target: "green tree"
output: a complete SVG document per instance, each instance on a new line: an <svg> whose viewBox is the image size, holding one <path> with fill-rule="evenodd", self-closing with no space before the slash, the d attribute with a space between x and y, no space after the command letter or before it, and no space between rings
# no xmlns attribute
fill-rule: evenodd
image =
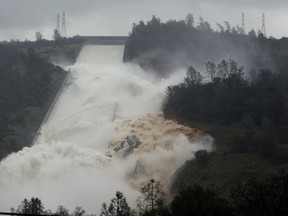
<svg viewBox="0 0 288 216"><path fill-rule="evenodd" d="M224 26L217 22L216 23L216 24L218 28L220 33L224 33L225 31L225 30Z"/></svg>
<svg viewBox="0 0 288 216"><path fill-rule="evenodd" d="M215 63L213 62L207 61L209 62L205 63L206 69L206 73L210 78L211 82L212 80L213 82L216 77L217 73L217 68Z"/></svg>
<svg viewBox="0 0 288 216"><path fill-rule="evenodd" d="M62 216L69 216L69 210L64 207L65 206L59 205L61 206L58 206L56 213L57 215Z"/></svg>
<svg viewBox="0 0 288 216"><path fill-rule="evenodd" d="M116 193L116 197L112 199L109 205L109 207L107 207L106 203L103 203L102 206L100 216L128 216L132 215L131 210L127 202L125 197L121 192L117 191Z"/></svg>
<svg viewBox="0 0 288 216"><path fill-rule="evenodd" d="M76 206L74 211L73 212L73 216L81 216L85 215L86 211L80 206Z"/></svg>
<svg viewBox="0 0 288 216"><path fill-rule="evenodd" d="M210 189L205 189L198 185L194 185L196 186L184 188L179 191L178 195L176 195L171 203L170 207L172 215L179 216L190 216L194 215L209 216L232 216L232 209L229 205L228 201L225 199L220 197L217 192Z"/></svg>
<svg viewBox="0 0 288 216"><path fill-rule="evenodd" d="M30 200L24 199L18 207L16 211L16 213L23 214L39 215L44 214L44 207L40 199L36 197L37 198L32 197Z"/></svg>
<svg viewBox="0 0 288 216"><path fill-rule="evenodd" d="M257 215L266 216L281 216L288 215L288 174L283 172L278 175L274 175L269 178L266 182L264 181L260 182L253 179L237 184L236 188L233 189L231 193L231 199L239 215L252 216L259 216Z"/></svg>
<svg viewBox="0 0 288 216"><path fill-rule="evenodd" d="M189 13L188 13L186 17L186 18L185 22L188 27L192 28L194 25L194 19L193 14Z"/></svg>
<svg viewBox="0 0 288 216"><path fill-rule="evenodd" d="M257 37L256 34L255 30L252 29L252 30L248 32L248 36L252 38L256 38Z"/></svg>
<svg viewBox="0 0 288 216"><path fill-rule="evenodd" d="M231 33L232 29L231 31L231 26L229 22L228 21L224 21L224 23L226 27L226 33Z"/></svg>
<svg viewBox="0 0 288 216"><path fill-rule="evenodd" d="M59 31L56 29L54 29L53 39L56 41L57 40L61 39L61 35Z"/></svg>
<svg viewBox="0 0 288 216"><path fill-rule="evenodd" d="M100 216L110 216L110 213L107 207L107 204L105 203L103 203L101 209Z"/></svg>
<svg viewBox="0 0 288 216"><path fill-rule="evenodd" d="M193 86L201 84L202 79L203 79L200 73L201 72L196 71L194 67L190 66L187 71L186 76L184 79L185 84L188 86Z"/></svg>
<svg viewBox="0 0 288 216"><path fill-rule="evenodd" d="M137 211L140 216L146 216L169 215L168 206L167 208L166 202L165 195L162 190L162 186L159 181L155 181L154 179L151 179L145 186L140 189L140 191L142 195L136 200L137 204Z"/></svg>
<svg viewBox="0 0 288 216"><path fill-rule="evenodd" d="M258 39L262 39L266 38L266 37L262 31L258 30L257 35Z"/></svg>
<svg viewBox="0 0 288 216"><path fill-rule="evenodd" d="M212 30L210 24L201 17L199 17L199 22L197 28L201 30L207 31L211 31Z"/></svg>
<svg viewBox="0 0 288 216"><path fill-rule="evenodd" d="M35 35L36 41L40 41L43 40L43 36L41 32L36 32Z"/></svg>

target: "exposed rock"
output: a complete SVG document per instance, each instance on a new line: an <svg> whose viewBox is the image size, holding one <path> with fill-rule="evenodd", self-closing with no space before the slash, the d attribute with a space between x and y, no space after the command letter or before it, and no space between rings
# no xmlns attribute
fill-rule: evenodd
<svg viewBox="0 0 288 216"><path fill-rule="evenodd" d="M114 152L115 151L117 156L120 158L124 159L133 152L133 149L137 148L141 143L137 136L135 135L130 135L125 138L125 139L120 145L114 148Z"/></svg>

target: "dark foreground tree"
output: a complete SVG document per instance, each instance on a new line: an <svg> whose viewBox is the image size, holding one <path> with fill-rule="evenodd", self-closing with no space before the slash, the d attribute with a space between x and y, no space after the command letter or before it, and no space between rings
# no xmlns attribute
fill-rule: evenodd
<svg viewBox="0 0 288 216"><path fill-rule="evenodd" d="M40 199L36 197L37 198L32 197L30 200L24 199L18 207L16 211L16 213L23 214L39 215L47 213L44 211L44 207Z"/></svg>
<svg viewBox="0 0 288 216"><path fill-rule="evenodd" d="M137 211L140 216L152 216L169 215L168 207L167 206L166 202L165 195L162 190L162 186L159 181L155 181L154 179L151 179L145 186L140 189L141 194L142 194L137 200Z"/></svg>
<svg viewBox="0 0 288 216"><path fill-rule="evenodd" d="M107 207L106 203L103 203L102 206L100 216L128 216L132 215L131 210L127 202L125 197L121 192L117 191L116 193L116 197L112 199L110 205Z"/></svg>
<svg viewBox="0 0 288 216"><path fill-rule="evenodd" d="M272 176L268 182L259 182L254 179L252 179L244 183L238 184L236 188L232 192L232 200L237 212L241 215L250 216L283 216L288 215L288 174L281 173L279 176Z"/></svg>
<svg viewBox="0 0 288 216"><path fill-rule="evenodd" d="M57 215L62 216L69 216L69 210L64 207L65 206L59 205L61 206L58 206L56 213Z"/></svg>
<svg viewBox="0 0 288 216"><path fill-rule="evenodd" d="M86 211L80 206L76 206L74 212L73 210L73 215L76 216L81 216L85 215Z"/></svg>
<svg viewBox="0 0 288 216"><path fill-rule="evenodd" d="M176 195L171 203L170 207L171 209L172 215L179 216L190 216L194 215L209 216L232 216L232 209L226 199L220 197L217 192L209 189L205 189L198 185L192 187L188 187L180 190L178 195Z"/></svg>

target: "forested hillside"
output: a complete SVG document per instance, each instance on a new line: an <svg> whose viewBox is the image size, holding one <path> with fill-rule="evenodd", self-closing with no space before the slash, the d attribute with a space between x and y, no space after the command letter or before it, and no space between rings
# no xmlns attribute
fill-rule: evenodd
<svg viewBox="0 0 288 216"><path fill-rule="evenodd" d="M34 45L36 48L27 48L27 43L16 42L0 45L0 118L0 160L8 154L20 150L25 146L29 146L48 109L64 79L67 73L62 68L55 66L49 62L50 55L44 52L49 49Z"/></svg>
<svg viewBox="0 0 288 216"><path fill-rule="evenodd" d="M126 49L125 60L137 63L144 68L152 71L160 76L167 76L173 71L183 68L187 70L186 76L179 85L167 87L167 101L163 108L165 117L187 125L200 128L205 133L209 133L215 138L216 146L216 151L208 155L203 151L195 153L196 161L192 160L187 162L178 172L174 185L174 189L196 183L205 186L217 186L226 191L238 182L252 177L259 178L276 173L280 170L288 168L288 111L287 107L288 101L288 60L288 38L279 39L267 38L260 32L256 35L254 30L250 31L246 36L240 27L232 27L226 21L223 27L220 23L217 30L213 30L208 23L201 18L197 24L190 13L185 21L169 21L164 23L154 16L147 24L141 21L134 25Z"/></svg>
<svg viewBox="0 0 288 216"><path fill-rule="evenodd" d="M253 69L275 69L280 70L286 68L288 63L287 58L288 54L287 51L288 39L284 38L280 40L265 38L261 32L256 35L255 30L251 30L246 36L238 26L232 27L227 21L222 25L218 23L218 28L214 31L208 22L201 18L196 22L191 14L187 16L186 20L179 21L171 20L164 23L159 19L155 17L146 23L142 21L134 25L128 41L126 45L125 60L139 64L146 69L157 71L157 74L166 75L178 68L187 68L192 65L197 69L204 69L206 61L219 62L224 59L234 59L240 65L244 66L247 74Z"/></svg>

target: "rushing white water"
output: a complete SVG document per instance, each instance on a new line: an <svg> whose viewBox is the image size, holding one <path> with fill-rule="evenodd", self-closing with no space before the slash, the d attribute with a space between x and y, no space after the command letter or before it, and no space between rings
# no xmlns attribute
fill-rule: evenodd
<svg viewBox="0 0 288 216"><path fill-rule="evenodd" d="M41 133L34 146L10 155L0 163L0 210L8 211L12 206L16 207L24 198L39 197L47 207L54 211L58 205L63 205L73 211L76 205L81 206L90 213L98 212L102 203L110 200L118 190L124 193L132 206L138 194L138 190L149 178L155 178L168 187L174 172L187 160L193 158L193 151L205 148L212 151L212 141L210 137L199 140L191 140L198 135L199 131L178 125L171 121L165 121L161 115L161 110L167 85L176 84L183 78L184 73L180 72L166 80L158 80L147 74L136 66L122 63L124 46L116 46L87 46L83 48L76 63L71 69L71 76L46 124L41 128ZM126 159L118 158L115 149L130 135L135 135L141 143Z"/></svg>

